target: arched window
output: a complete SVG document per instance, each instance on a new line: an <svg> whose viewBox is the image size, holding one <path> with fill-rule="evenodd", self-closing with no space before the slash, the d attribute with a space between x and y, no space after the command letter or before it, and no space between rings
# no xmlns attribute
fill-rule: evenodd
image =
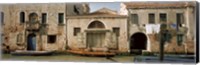
<svg viewBox="0 0 200 65"><path fill-rule="evenodd" d="M98 21L93 21L95 22L90 23L88 27L89 29L92 28L105 28L104 24L102 22Z"/></svg>
<svg viewBox="0 0 200 65"><path fill-rule="evenodd" d="M30 23L31 22L36 22L38 18L38 15L35 13L31 13L29 16Z"/></svg>
<svg viewBox="0 0 200 65"><path fill-rule="evenodd" d="M25 13L24 12L20 12L20 23L24 23L25 21Z"/></svg>

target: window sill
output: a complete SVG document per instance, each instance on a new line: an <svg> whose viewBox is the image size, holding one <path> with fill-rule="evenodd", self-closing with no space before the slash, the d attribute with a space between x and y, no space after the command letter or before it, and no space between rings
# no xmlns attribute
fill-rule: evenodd
<svg viewBox="0 0 200 65"><path fill-rule="evenodd" d="M57 44L55 43L47 43L50 44Z"/></svg>
<svg viewBox="0 0 200 65"><path fill-rule="evenodd" d="M60 26L64 26L66 24L61 23L63 24L57 24Z"/></svg>

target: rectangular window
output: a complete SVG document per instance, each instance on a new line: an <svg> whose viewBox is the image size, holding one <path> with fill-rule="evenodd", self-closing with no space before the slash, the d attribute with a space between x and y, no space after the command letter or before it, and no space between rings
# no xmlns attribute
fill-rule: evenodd
<svg viewBox="0 0 200 65"><path fill-rule="evenodd" d="M183 24L184 23L183 14L181 13L177 13L176 16L177 24Z"/></svg>
<svg viewBox="0 0 200 65"><path fill-rule="evenodd" d="M149 22L150 24L154 24L155 22L155 14L151 13L149 15Z"/></svg>
<svg viewBox="0 0 200 65"><path fill-rule="evenodd" d="M47 14L46 13L42 13L42 24L45 24L47 19Z"/></svg>
<svg viewBox="0 0 200 65"><path fill-rule="evenodd" d="M131 20L132 24L138 24L139 23L138 20L138 15L136 14L131 14Z"/></svg>
<svg viewBox="0 0 200 65"><path fill-rule="evenodd" d="M56 41L56 35L48 35L48 43L55 43Z"/></svg>
<svg viewBox="0 0 200 65"><path fill-rule="evenodd" d="M25 21L25 13L24 12L20 12L20 23L24 23Z"/></svg>
<svg viewBox="0 0 200 65"><path fill-rule="evenodd" d="M4 14L5 13L1 12L1 24L4 24Z"/></svg>
<svg viewBox="0 0 200 65"><path fill-rule="evenodd" d="M64 24L64 13L59 13L58 16L58 20L59 24Z"/></svg>
<svg viewBox="0 0 200 65"><path fill-rule="evenodd" d="M161 13L160 16L160 22L167 22L167 17L166 13Z"/></svg>
<svg viewBox="0 0 200 65"><path fill-rule="evenodd" d="M79 28L74 28L74 36L77 36L78 33L80 33L81 29Z"/></svg>
<svg viewBox="0 0 200 65"><path fill-rule="evenodd" d="M119 27L115 27L114 26L113 31L116 35L117 37L120 36L120 28Z"/></svg>

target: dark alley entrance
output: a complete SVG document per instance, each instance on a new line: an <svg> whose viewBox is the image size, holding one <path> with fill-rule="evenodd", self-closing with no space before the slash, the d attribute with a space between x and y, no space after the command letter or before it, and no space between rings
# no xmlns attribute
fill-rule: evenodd
<svg viewBox="0 0 200 65"><path fill-rule="evenodd" d="M138 33L135 33L131 36L130 41L130 53L133 54L135 52L139 52L140 53L143 51L141 50L146 50L147 48L147 38L145 34L140 32L136 32Z"/></svg>

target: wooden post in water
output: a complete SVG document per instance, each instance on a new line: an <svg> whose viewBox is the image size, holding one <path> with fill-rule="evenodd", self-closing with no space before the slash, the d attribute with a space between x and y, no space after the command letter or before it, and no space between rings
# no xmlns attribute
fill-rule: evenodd
<svg viewBox="0 0 200 65"><path fill-rule="evenodd" d="M159 32L160 36L160 40L158 41L160 41L160 45L159 58L160 62L162 62L164 58L164 44L166 40L167 28L167 24L163 23L162 23L160 27L160 34Z"/></svg>
<svg viewBox="0 0 200 65"><path fill-rule="evenodd" d="M162 39L160 42L160 54L159 58L161 62L163 61L164 57L164 41Z"/></svg>

